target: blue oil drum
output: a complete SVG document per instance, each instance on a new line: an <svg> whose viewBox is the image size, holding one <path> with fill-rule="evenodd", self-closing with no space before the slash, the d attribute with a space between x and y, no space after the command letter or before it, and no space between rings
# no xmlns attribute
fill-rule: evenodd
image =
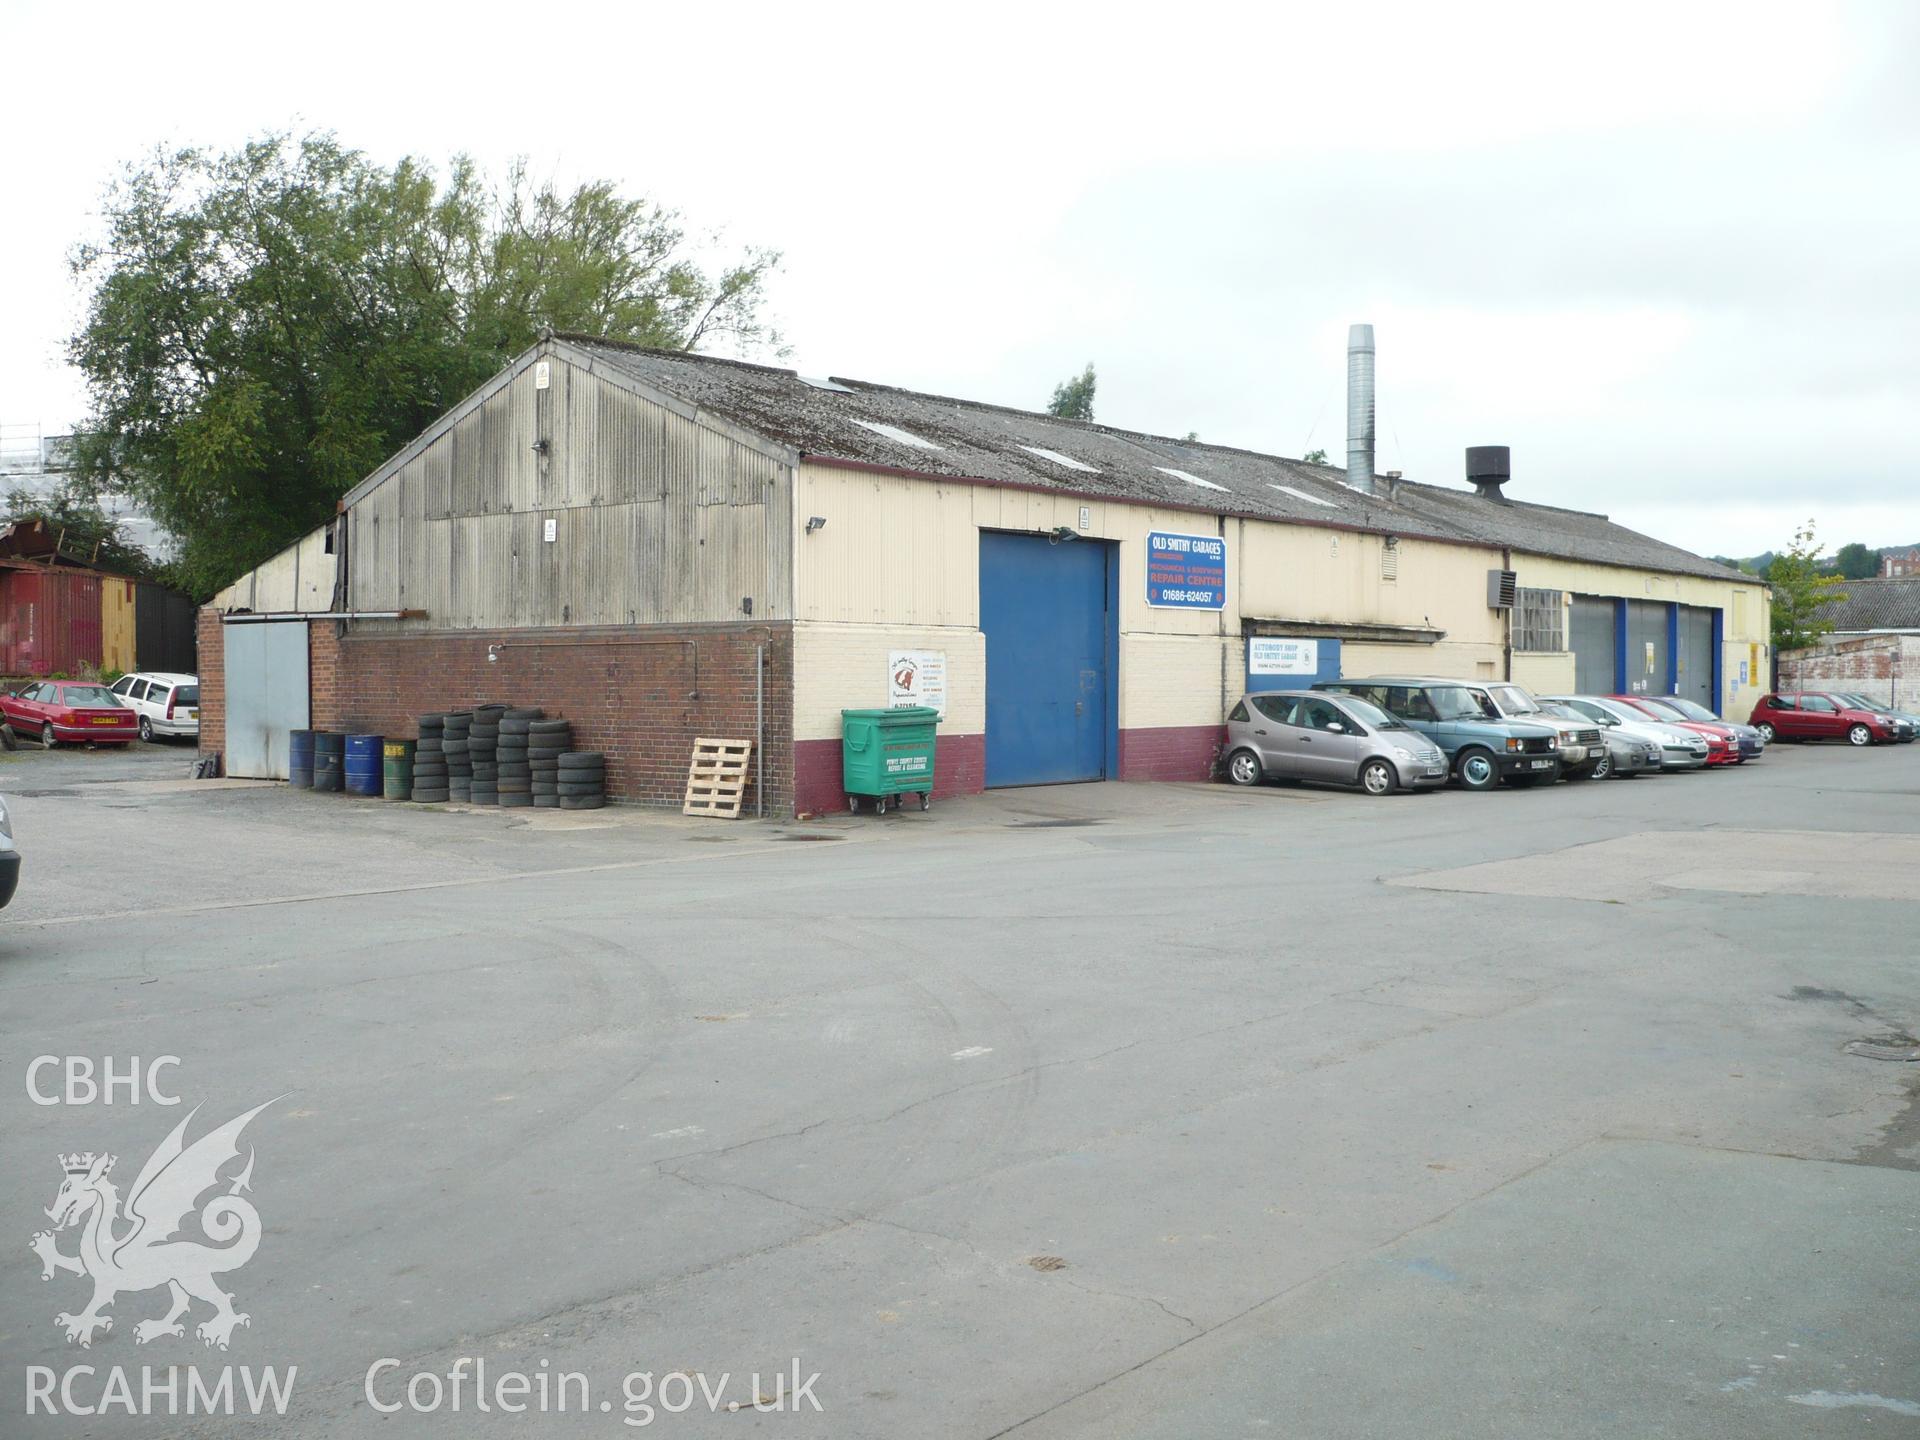
<svg viewBox="0 0 1920 1440"><path fill-rule="evenodd" d="M294 788L312 788L314 784L314 746L313 731L305 729L297 729L289 732L289 781Z"/></svg>
<svg viewBox="0 0 1920 1440"><path fill-rule="evenodd" d="M343 787L344 736L340 733L317 730L312 732L313 748L313 789L322 792L340 792Z"/></svg>
<svg viewBox="0 0 1920 1440"><path fill-rule="evenodd" d="M344 760L344 789L349 794L377 797L382 794L384 735L352 734L345 737Z"/></svg>

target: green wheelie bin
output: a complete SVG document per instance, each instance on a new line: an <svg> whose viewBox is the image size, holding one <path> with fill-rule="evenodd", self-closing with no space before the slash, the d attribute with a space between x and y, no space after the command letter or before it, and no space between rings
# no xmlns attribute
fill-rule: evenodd
<svg viewBox="0 0 1920 1440"><path fill-rule="evenodd" d="M897 810L901 794L918 793L921 810L927 810L934 781L937 710L927 706L911 706L889 709L843 709L843 782L851 811L858 812L862 796L871 800L874 814L884 814L889 807Z"/></svg>

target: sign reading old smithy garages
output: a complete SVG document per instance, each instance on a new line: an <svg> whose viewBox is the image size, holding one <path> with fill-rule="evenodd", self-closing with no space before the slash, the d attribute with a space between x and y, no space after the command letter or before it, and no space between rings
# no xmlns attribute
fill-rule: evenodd
<svg viewBox="0 0 1920 1440"><path fill-rule="evenodd" d="M1226 595L1226 543L1223 537L1194 535L1154 531L1147 538L1146 601L1152 607L1224 610Z"/></svg>

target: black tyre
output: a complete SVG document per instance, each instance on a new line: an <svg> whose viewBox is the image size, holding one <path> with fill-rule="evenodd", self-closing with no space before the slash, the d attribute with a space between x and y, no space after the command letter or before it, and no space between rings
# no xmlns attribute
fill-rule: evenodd
<svg viewBox="0 0 1920 1440"><path fill-rule="evenodd" d="M1873 744L1873 737L1870 729L1865 723L1856 723L1849 728L1847 738L1850 744L1856 747L1864 747Z"/></svg>
<svg viewBox="0 0 1920 1440"><path fill-rule="evenodd" d="M604 756L603 752L579 751L571 751L563 754L559 757L561 768L600 768L604 766Z"/></svg>
<svg viewBox="0 0 1920 1440"><path fill-rule="evenodd" d="M429 790L417 788L412 791L411 799L415 803L443 803L449 799L449 791L445 789L437 789Z"/></svg>
<svg viewBox="0 0 1920 1440"><path fill-rule="evenodd" d="M516 793L530 793L531 781L523 780L503 779L496 787L499 794Z"/></svg>
<svg viewBox="0 0 1920 1440"><path fill-rule="evenodd" d="M58 747L59 742L50 721L43 725L41 732L41 743L45 749L52 750Z"/></svg>
<svg viewBox="0 0 1920 1440"><path fill-rule="evenodd" d="M1251 749L1237 749L1229 755L1226 766L1227 777L1230 783L1242 787L1258 786L1265 778L1264 768L1259 758Z"/></svg>
<svg viewBox="0 0 1920 1440"><path fill-rule="evenodd" d="M556 785L556 793L564 795L604 794L604 785L597 783L577 783L562 781Z"/></svg>
<svg viewBox="0 0 1920 1440"><path fill-rule="evenodd" d="M1454 769L1454 778L1463 788L1473 791L1486 791L1495 788L1499 780L1498 765L1490 751L1477 747L1471 747L1462 751L1457 758Z"/></svg>
<svg viewBox="0 0 1920 1440"><path fill-rule="evenodd" d="M527 808L532 806L531 795L502 792L497 803L503 808Z"/></svg>
<svg viewBox="0 0 1920 1440"><path fill-rule="evenodd" d="M1610 751L1605 751L1591 770L1588 777L1595 780L1604 780L1614 776L1614 763Z"/></svg>
<svg viewBox="0 0 1920 1440"><path fill-rule="evenodd" d="M535 719L530 722L529 728L531 733L567 733L571 728L571 722L558 718L550 719Z"/></svg>
<svg viewBox="0 0 1920 1440"><path fill-rule="evenodd" d="M138 720L138 736L144 742L152 743L153 738L153 731L150 717L141 714Z"/></svg>
<svg viewBox="0 0 1920 1440"><path fill-rule="evenodd" d="M1368 761L1361 767L1359 778L1362 789L1369 795L1380 796L1391 794L1397 787L1397 777L1392 766L1384 760L1376 758Z"/></svg>
<svg viewBox="0 0 1920 1440"><path fill-rule="evenodd" d="M533 806L537 808L559 808L561 798L556 795L547 795L535 794L530 797Z"/></svg>
<svg viewBox="0 0 1920 1440"><path fill-rule="evenodd" d="M562 795L557 797L559 808L566 810L591 810L605 807L605 795L596 794L594 795Z"/></svg>

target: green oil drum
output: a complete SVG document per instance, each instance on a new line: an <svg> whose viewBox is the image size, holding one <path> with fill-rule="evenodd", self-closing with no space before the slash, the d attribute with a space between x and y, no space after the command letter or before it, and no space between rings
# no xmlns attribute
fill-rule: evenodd
<svg viewBox="0 0 1920 1440"><path fill-rule="evenodd" d="M387 800L411 800L416 741L412 739L386 739L383 748L383 793Z"/></svg>

